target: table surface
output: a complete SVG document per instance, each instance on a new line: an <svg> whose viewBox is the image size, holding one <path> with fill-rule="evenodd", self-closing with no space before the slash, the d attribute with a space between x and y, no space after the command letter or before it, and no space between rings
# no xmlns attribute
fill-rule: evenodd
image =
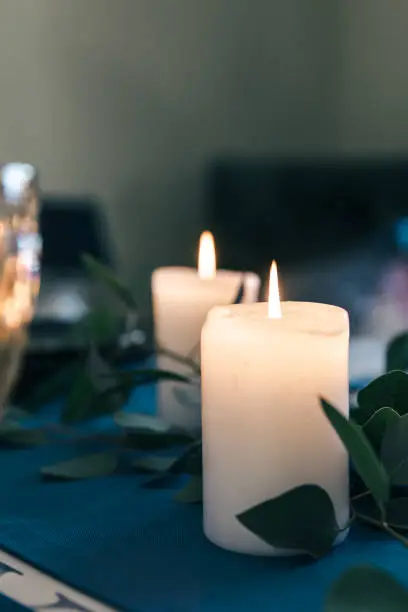
<svg viewBox="0 0 408 612"><path fill-rule="evenodd" d="M0 505L0 548L32 566L115 609L144 612L241 612L262 607L273 612L289 612L301 609L322 610L325 596L330 585L345 569L358 564L373 564L389 570L408 586L408 553L402 545L378 533L362 528L354 528L349 538L326 558L314 564L302 558L282 559L250 557L221 550L206 540L202 530L202 507L175 503L172 490L140 488L141 478L124 470L119 475L87 481L65 482L43 482L39 476L39 468L59 460L98 449L88 444L78 449L53 446L0 452L0 484L5 494ZM147 387L132 398L131 407L151 413L154 407L154 390ZM14 572L0 578L0 591L11 596L21 595L21 577ZM31 591L20 602L35 608L30 599L34 588L38 602L38 586L44 578L36 574L31 582ZM94 607L90 599L84 599L73 609L98 612L110 608ZM56 406L49 406L41 417L47 421L56 420ZM47 587L48 597L54 597L57 587L55 582ZM97 427L113 427L109 419L101 419ZM58 592L73 595L75 591L62 591L58 586Z"/></svg>

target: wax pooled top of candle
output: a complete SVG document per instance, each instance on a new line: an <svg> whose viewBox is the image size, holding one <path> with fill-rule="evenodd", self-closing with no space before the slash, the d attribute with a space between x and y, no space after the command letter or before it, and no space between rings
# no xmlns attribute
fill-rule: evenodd
<svg viewBox="0 0 408 612"><path fill-rule="evenodd" d="M216 319L223 320L223 324L230 320L232 326L237 325L250 328L262 326L262 329L273 329L284 332L295 331L312 334L331 335L348 332L348 313L343 309L337 306L308 302L281 302L282 318L268 318L268 304L266 303L244 304L216 307L209 313L208 318L212 321Z"/></svg>

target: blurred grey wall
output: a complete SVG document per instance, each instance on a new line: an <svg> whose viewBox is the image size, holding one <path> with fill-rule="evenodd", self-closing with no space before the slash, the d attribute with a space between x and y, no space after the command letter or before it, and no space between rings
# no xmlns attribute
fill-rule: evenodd
<svg viewBox="0 0 408 612"><path fill-rule="evenodd" d="M408 85L404 72L408 2L399 0L186 0L0 0L0 159L26 159L38 164L45 190L96 194L104 201L120 264L147 303L149 271L159 264L194 263L196 242L201 228L202 175L205 164L217 154L228 152L250 154L324 153L328 151L405 147L408 137L404 132Z"/></svg>
<svg viewBox="0 0 408 612"><path fill-rule="evenodd" d="M407 69L408 39L407 33L408 21L408 2L404 0L341 0L337 10L340 39L335 93L337 102L335 117L337 124L337 134L336 145L342 152L406 153L408 149L408 73Z"/></svg>

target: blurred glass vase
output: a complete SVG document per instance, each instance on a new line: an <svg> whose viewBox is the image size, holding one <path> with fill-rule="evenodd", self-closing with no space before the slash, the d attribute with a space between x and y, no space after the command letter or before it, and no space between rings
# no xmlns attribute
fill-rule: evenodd
<svg viewBox="0 0 408 612"><path fill-rule="evenodd" d="M36 300L40 286L40 262L42 243L39 231L39 199L37 173L33 165L22 163L9 163L0 166L0 414L3 414L6 402L17 376L26 344L27 328L33 317Z"/></svg>

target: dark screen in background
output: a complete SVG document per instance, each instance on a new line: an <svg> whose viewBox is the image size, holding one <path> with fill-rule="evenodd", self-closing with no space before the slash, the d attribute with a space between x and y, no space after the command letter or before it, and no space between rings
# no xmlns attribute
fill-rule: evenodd
<svg viewBox="0 0 408 612"><path fill-rule="evenodd" d="M44 271L50 269L55 270L82 269L81 257L82 253L88 253L107 264L111 263L105 232L104 224L100 212L98 204L89 199L51 199L43 198L40 219L40 224L43 241L43 247L42 266Z"/></svg>

